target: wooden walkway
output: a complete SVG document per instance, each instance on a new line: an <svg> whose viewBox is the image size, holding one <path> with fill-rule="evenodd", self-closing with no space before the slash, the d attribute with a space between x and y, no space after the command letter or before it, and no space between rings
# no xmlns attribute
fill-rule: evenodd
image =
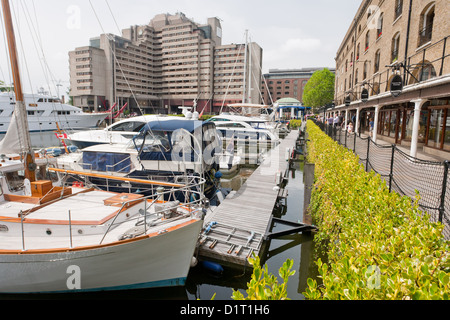
<svg viewBox="0 0 450 320"><path fill-rule="evenodd" d="M282 191L277 185L286 175L289 168L289 160L299 134L299 130L293 130L283 139L279 145L269 151L265 156L261 164L253 173L236 193L230 195L213 211L206 214L204 225L205 230L201 235L199 243L199 257L232 265L248 265L248 258L253 252L258 256L270 226L274 206Z"/></svg>

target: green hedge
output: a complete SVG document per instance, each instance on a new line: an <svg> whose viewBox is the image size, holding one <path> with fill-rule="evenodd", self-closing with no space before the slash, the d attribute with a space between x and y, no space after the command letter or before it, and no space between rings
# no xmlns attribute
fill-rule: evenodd
<svg viewBox="0 0 450 320"><path fill-rule="evenodd" d="M352 152L339 145L322 132L311 120L307 122L307 131L309 135L308 150L308 161L315 164L315 181L311 201L311 210L314 221L319 230L315 237L316 245L324 250L327 261L316 260L322 284L310 278L304 294L307 299L326 299L337 300L341 299L362 300L426 299L449 299L450 289L450 249L449 242L444 240L441 232L443 228L441 224L433 223L418 208L416 198L413 203L409 197L402 197L394 192L390 193L381 177L373 172L367 173Z"/></svg>
<svg viewBox="0 0 450 320"><path fill-rule="evenodd" d="M289 125L290 123L290 128L293 129L299 128L301 126L302 120L298 119L292 119L291 121L290 119Z"/></svg>

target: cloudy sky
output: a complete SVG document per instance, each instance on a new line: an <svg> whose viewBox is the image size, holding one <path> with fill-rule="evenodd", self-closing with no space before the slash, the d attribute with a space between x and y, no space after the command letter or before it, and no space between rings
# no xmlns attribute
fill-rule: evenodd
<svg viewBox="0 0 450 320"><path fill-rule="evenodd" d="M89 45L89 38L97 36L103 32L120 34L120 30L133 25L147 24L156 14L182 12L188 17L201 24L206 23L208 17L217 17L221 19L223 38L223 44L244 42L246 28L252 41L257 42L263 49L263 73L270 69L316 67L335 67L334 56L362 0L239 0L56 0L10 0L21 61L21 71L25 92L35 92L41 87L53 94L66 92L69 84L68 52L77 47ZM0 79L11 84L5 49L0 51ZM3 20L2 16L1 39L3 49L5 46Z"/></svg>

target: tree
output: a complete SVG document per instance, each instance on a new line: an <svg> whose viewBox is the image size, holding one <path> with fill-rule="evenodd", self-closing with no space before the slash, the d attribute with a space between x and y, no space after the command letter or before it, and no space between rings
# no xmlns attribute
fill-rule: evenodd
<svg viewBox="0 0 450 320"><path fill-rule="evenodd" d="M309 107L313 109L320 107L333 102L334 98L334 90L335 76L329 69L325 68L326 69L315 71L306 84L303 93L303 102L304 106Z"/></svg>
<svg viewBox="0 0 450 320"><path fill-rule="evenodd" d="M0 80L0 92L8 92L13 91L14 88L11 86L7 86L4 81Z"/></svg>

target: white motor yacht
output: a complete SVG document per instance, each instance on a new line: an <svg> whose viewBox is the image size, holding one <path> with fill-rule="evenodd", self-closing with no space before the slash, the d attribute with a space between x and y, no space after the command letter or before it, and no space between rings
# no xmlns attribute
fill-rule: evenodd
<svg viewBox="0 0 450 320"><path fill-rule="evenodd" d="M52 131L60 129L65 130L77 130L97 127L109 114L107 113L85 113L80 108L62 103L59 99L49 95L35 94L24 94L24 100L26 107L28 122L28 128L30 132ZM9 127L16 102L14 92L5 92L0 94L0 133L6 133Z"/></svg>

